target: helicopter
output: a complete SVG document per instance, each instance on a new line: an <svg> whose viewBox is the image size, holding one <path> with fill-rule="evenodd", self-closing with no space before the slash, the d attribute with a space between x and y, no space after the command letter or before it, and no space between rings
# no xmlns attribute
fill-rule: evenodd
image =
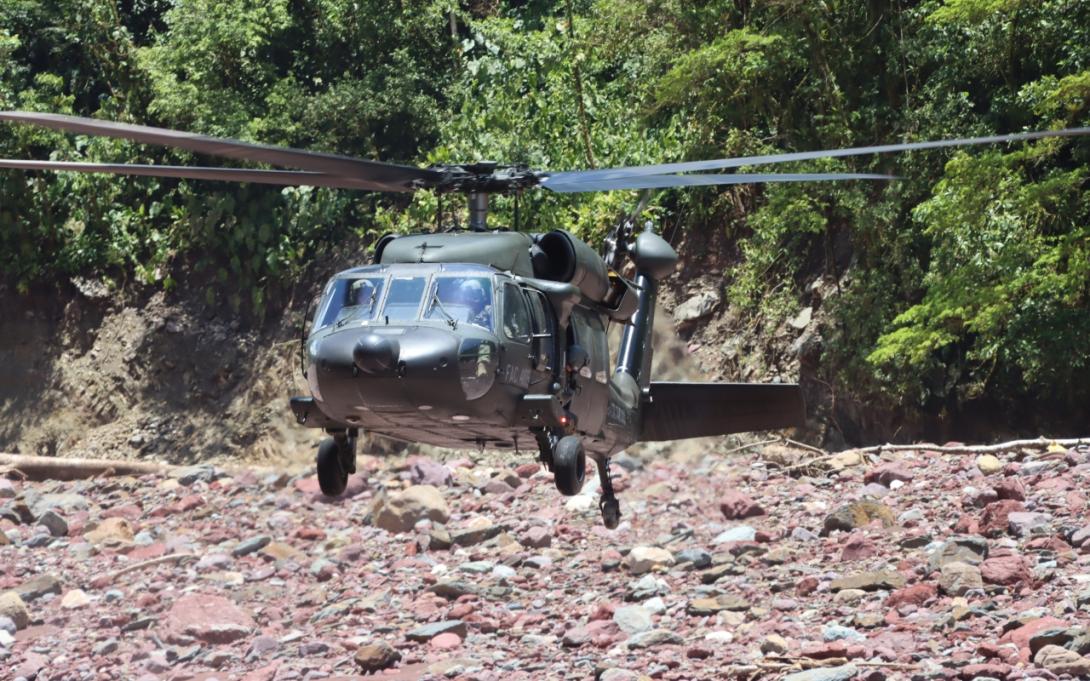
<svg viewBox="0 0 1090 681"><path fill-rule="evenodd" d="M588 457L595 462L601 486L599 507L605 527L617 528L621 514L609 471L610 457L637 442L662 441L800 426L806 421L804 400L799 385L654 381L651 375L652 333L658 289L673 272L679 256L649 221L636 230L652 190L675 187L809 181L896 180L896 176L868 173L797 173L705 172L817 159L1088 135L1090 127L627 167L553 172L491 162L417 167L70 115L0 111L0 119L78 134L106 136L290 169L283 170L0 159L0 168L98 173L386 192L430 191L467 196L468 227L405 235L388 234L376 241L372 262L333 275L307 313L300 342L301 365L310 394L288 400L297 424L326 431L316 453L317 480L324 495L340 496L356 466L356 446L361 430L403 441L453 448L519 449L531 441L562 495L576 495L584 487ZM488 226L490 194L517 194L537 187L560 193L642 189L640 203L611 229L599 252L566 229L544 232ZM618 349L610 351L608 330L613 323L622 327Z"/></svg>

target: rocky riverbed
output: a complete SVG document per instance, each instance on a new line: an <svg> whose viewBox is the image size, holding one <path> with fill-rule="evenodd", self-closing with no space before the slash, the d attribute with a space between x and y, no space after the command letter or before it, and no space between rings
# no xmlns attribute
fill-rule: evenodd
<svg viewBox="0 0 1090 681"><path fill-rule="evenodd" d="M491 456L447 460L363 457L343 499L325 500L309 474L189 468L166 475L64 482L0 481L0 679L504 679L756 679L822 680L1086 678L1090 671L1090 583L1089 450L1039 447L980 457L927 450L829 456L776 444L723 455L652 460L620 456L612 466L622 495L622 525L613 532L599 526L596 478L577 497L561 498L538 465Z"/></svg>

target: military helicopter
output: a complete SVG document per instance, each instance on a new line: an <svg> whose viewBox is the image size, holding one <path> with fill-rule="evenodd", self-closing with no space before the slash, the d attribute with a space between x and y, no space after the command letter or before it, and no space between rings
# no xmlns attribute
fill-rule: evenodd
<svg viewBox="0 0 1090 681"><path fill-rule="evenodd" d="M325 495L341 495L354 468L360 429L400 440L456 448L476 447L518 450L531 440L562 494L575 495L583 486L588 455L596 464L601 486L600 510L606 527L617 527L621 515L609 473L609 457L638 441L662 441L802 425L806 413L798 385L665 382L651 380L652 330L658 286L674 269L678 254L648 223L636 232L650 190L671 187L802 181L891 180L893 176L864 173L711 173L703 172L806 160L1090 134L1090 127L631 167L553 172L488 162L420 168L138 125L47 113L0 112L0 119L75 133L115 137L293 170L0 160L0 168L84 172L393 192L434 191L468 196L468 228L407 235L386 235L376 243L372 263L337 273L329 281L304 322L301 359L310 394L289 399L298 424L326 431L315 458L318 478ZM488 226L489 195L521 192L537 187L560 193L644 189L640 204L613 227L600 253L568 231L513 230ZM607 330L611 323L624 327L616 354L609 349Z"/></svg>

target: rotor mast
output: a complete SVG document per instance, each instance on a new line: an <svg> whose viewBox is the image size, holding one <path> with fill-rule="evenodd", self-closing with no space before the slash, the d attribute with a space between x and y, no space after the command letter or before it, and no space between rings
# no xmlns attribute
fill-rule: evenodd
<svg viewBox="0 0 1090 681"><path fill-rule="evenodd" d="M471 231L480 232L487 231L487 218L489 207L489 193L480 191L475 191L468 194L469 226Z"/></svg>

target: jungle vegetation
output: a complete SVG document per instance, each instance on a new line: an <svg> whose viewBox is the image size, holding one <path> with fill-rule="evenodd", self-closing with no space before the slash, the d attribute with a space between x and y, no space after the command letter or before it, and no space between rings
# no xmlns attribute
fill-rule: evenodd
<svg viewBox="0 0 1090 681"><path fill-rule="evenodd" d="M1090 125L1090 3L1086 0L772 0L473 0L3 0L0 4L0 108L72 113L417 164L491 158L553 169L634 164ZM839 280L839 295L828 302L822 364L842 395L923 410L952 409L983 396L1008 408L1070 408L1090 404L1090 142L1047 140L1034 143L804 163L779 169L883 171L903 176L894 183L801 184L662 192L653 201L657 219L681 233L716 233L736 250L722 273L729 305L773 329L799 308L815 275ZM170 287L196 276L214 303L261 310L317 255L348 239L372 240L385 231L428 227L437 211L436 196L379 196L343 191L6 171L0 173L0 266L3 281L20 293L77 276L97 277L115 287ZM0 127L0 158L214 164L220 161L120 141L77 137L5 124ZM558 196L536 191L522 199L522 221L543 228L574 225L587 237L602 233L633 198L633 193ZM846 261L826 257L832 240L849 243ZM500 199L496 222L511 221L512 202Z"/></svg>

